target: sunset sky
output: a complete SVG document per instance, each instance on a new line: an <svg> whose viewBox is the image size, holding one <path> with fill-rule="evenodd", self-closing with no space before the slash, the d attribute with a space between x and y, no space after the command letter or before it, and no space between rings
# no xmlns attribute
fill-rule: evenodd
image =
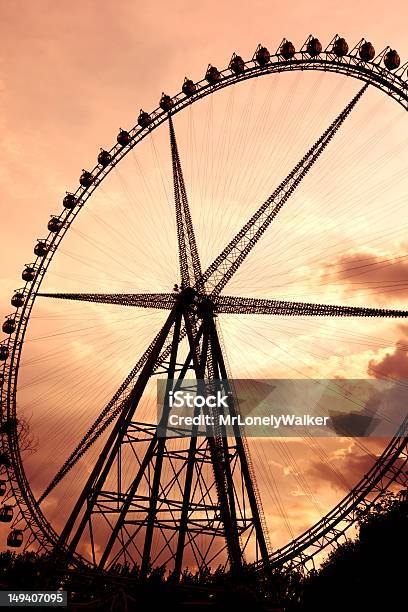
<svg viewBox="0 0 408 612"><path fill-rule="evenodd" d="M119 128L131 128L141 110L155 110L162 92L178 94L185 76L201 81L208 64L226 68L234 51L249 60L260 42L273 53L285 36L299 48L310 33L320 38L324 48L337 32L348 40L351 49L363 36L380 52L387 44L398 50L403 63L408 57L406 2L303 2L188 2L76 1L70 3L15 1L2 4L0 24L2 47L0 74L1 165L0 312L4 316L12 312L9 301L14 289L20 287L22 266L33 261L32 250L37 238L45 237L50 214L60 212L65 191L75 191L82 169L92 169L100 148L111 148ZM408 130L405 111L383 93L370 88L320 160L224 292L228 294L405 309L408 292L408 255L406 202ZM203 268L210 263L233 235L281 181L361 87L361 83L335 75L298 73L259 78L208 97L174 119ZM34 309L21 369L19 409L30 422L39 450L27 458L27 474L38 495L160 328L166 314L84 304L39 301ZM127 292L168 291L179 281L167 127L162 126L131 153L93 196L64 241L43 284L51 291ZM226 316L219 319L232 373L237 377L356 378L379 375L408 379L408 326L397 320L321 320ZM314 441L258 442L251 447L273 546L281 545L326 513L368 469L385 444L385 440L355 441L340 438ZM58 530L65 512L58 488L43 509ZM139 416L152 419L154 400L143 405ZM68 495L76 495L75 475L68 479ZM85 459L84 475L97 454L97 448Z"/></svg>

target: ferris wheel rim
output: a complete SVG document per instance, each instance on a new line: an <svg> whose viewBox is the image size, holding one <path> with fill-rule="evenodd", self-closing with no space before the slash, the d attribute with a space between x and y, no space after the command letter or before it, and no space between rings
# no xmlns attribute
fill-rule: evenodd
<svg viewBox="0 0 408 612"><path fill-rule="evenodd" d="M32 309L43 279L60 243L88 199L120 161L138 144L172 115L176 114L195 102L224 88L252 78L297 70L313 70L331 72L354 78L370 84L379 89L398 102L404 109L408 111L408 92L407 63L392 71L382 65L386 53L391 47L385 49L371 61L363 61L357 53L366 39L361 39L351 52L339 57L333 52L334 43L339 37L335 37L326 49L313 58L307 53L307 44L310 36L300 50L295 52L291 59L284 59L280 52L281 44L276 52L265 65L259 65L255 56L246 62L243 72L233 73L230 63L226 69L217 72L221 76L217 82L211 83L205 78L195 83L196 91L191 95L186 95L183 90L170 99L173 103L167 110L159 106L149 114L150 122L144 127L137 124L127 132L130 141L125 145L116 144L106 152L110 158L107 164L97 163L89 173L93 181L87 186L81 185L71 194L75 199L74 208L65 208L59 216L51 217L58 220L59 229L50 232L44 242L47 246L47 254L38 257L32 265L35 273L33 280L27 282L21 290L25 298L24 304L10 316L16 324L16 330L9 336L6 344L11 350L4 367L4 373L8 367L7 388L6 393L2 384L2 395L6 397L6 406L2 400L2 418L9 422L17 422L17 382L22 348ZM11 464L6 468L12 494L22 518L31 534L45 551L57 542L58 536L38 504L25 473L16 428L12 427L8 433L2 436L2 448L10 454ZM315 541L321 525L331 529L343 519L335 517L328 526L327 519L350 498L360 485L368 481L366 475L332 510L299 536L291 540L272 555L278 565L287 562L287 554L295 555L296 542L305 549L305 544ZM388 449L399 442L401 449L408 443L408 438L394 437L381 455L373 464L372 469L383 465ZM76 552L76 558L82 562L87 561ZM395 476L389 480L386 488L396 480ZM396 453L388 468L398 459ZM328 544L324 544L313 555L324 548ZM367 492L372 491L374 484ZM404 466L408 461L406 456Z"/></svg>

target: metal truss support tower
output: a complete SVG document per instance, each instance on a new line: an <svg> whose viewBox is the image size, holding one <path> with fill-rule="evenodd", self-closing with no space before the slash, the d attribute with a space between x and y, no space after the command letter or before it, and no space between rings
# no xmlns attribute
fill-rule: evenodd
<svg viewBox="0 0 408 612"><path fill-rule="evenodd" d="M167 427L170 410L168 402L164 402L162 416L157 429L135 422L134 416L149 379L154 376L154 364L167 339L171 340L171 352L165 367L167 371L167 391L183 382L188 371L192 369L199 385L222 385L224 393L230 390L211 300L205 300L197 313L194 291L186 290L180 293L130 396L127 410L123 411L105 444L97 462L60 537L59 548L72 555L87 532L89 539L96 529L95 518L102 513L108 514L110 530L99 558L94 557L100 569L111 567L121 558L140 566L141 575L146 576L155 564L168 566L179 579L188 548L190 565L196 563L199 570L207 571L215 559L227 558L230 569L239 573L245 562L245 549L252 538L255 542L259 557L267 566L270 550L249 459L238 426L234 426L234 438L225 437L215 418L215 427L209 426L203 437L197 436L197 427L192 428L191 435L181 437ZM138 440L148 440L143 457L135 450L139 457L134 473L125 490L120 490L119 483L109 489L116 466L125 453L124 446L141 444ZM187 331L186 356L180 361L180 332L183 321ZM238 414L232 393L228 408L232 416ZM170 433L166 438L163 434L164 430Z"/></svg>

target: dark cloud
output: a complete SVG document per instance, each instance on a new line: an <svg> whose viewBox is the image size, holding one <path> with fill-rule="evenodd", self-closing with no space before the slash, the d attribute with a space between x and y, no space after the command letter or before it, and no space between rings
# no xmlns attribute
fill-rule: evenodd
<svg viewBox="0 0 408 612"><path fill-rule="evenodd" d="M359 455L356 453L356 449L352 449L354 450L349 454L337 456L328 462L316 461L312 461L306 473L309 478L314 482L314 486L320 487L326 485L336 490L347 491L351 489L359 480L372 466L374 462L373 458L369 454Z"/></svg>
<svg viewBox="0 0 408 612"><path fill-rule="evenodd" d="M403 254L392 257L385 255L378 255L372 252L364 251L345 253L335 260L326 265L322 273L322 279L325 284L333 284L344 283L350 289L357 290L362 288L371 289L373 293L388 297L399 298L408 296L408 254Z"/></svg>
<svg viewBox="0 0 408 612"><path fill-rule="evenodd" d="M376 439L369 440L365 439L364 444L372 451L374 447L378 447L374 458L370 453L366 452L362 454L358 452L357 446L353 446L350 452L346 454L333 457L326 461L312 461L306 471L306 475L315 488L324 486L329 487L337 491L347 492L353 488L365 474L367 474L374 464L379 453L379 448L384 448L386 444L384 439ZM397 460L394 464L395 468L401 466L403 460Z"/></svg>
<svg viewBox="0 0 408 612"><path fill-rule="evenodd" d="M408 345L406 341L401 340L396 343L394 352L386 354L381 361L370 360L368 364L368 374L377 378L408 379Z"/></svg>

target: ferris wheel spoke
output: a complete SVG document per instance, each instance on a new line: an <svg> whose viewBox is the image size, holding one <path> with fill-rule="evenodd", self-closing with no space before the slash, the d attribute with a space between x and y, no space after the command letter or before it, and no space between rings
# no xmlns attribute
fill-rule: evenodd
<svg viewBox="0 0 408 612"><path fill-rule="evenodd" d="M189 287L194 285L201 286L201 278L202 274L201 267L191 215L189 207L187 195L177 144L172 117L169 114L170 141L172 161L175 204L180 271L182 287Z"/></svg>
<svg viewBox="0 0 408 612"><path fill-rule="evenodd" d="M296 302L281 300L249 298L230 296L219 296L216 301L216 308L218 313L243 314L257 314L287 316L318 316L341 317L371 317L394 318L403 318L408 317L408 311L367 307L336 305Z"/></svg>
<svg viewBox="0 0 408 612"><path fill-rule="evenodd" d="M267 229L273 220L307 174L334 136L353 109L367 88L367 83L360 90L315 143L272 194L260 207L212 263L202 276L201 283L205 285L212 296L218 295L232 277Z"/></svg>
<svg viewBox="0 0 408 612"><path fill-rule="evenodd" d="M89 293L37 293L38 296L47 298L68 300L81 301L92 303L99 303L115 305L128 306L169 310L174 306L176 298L174 294L168 293L125 294L111 294Z"/></svg>

